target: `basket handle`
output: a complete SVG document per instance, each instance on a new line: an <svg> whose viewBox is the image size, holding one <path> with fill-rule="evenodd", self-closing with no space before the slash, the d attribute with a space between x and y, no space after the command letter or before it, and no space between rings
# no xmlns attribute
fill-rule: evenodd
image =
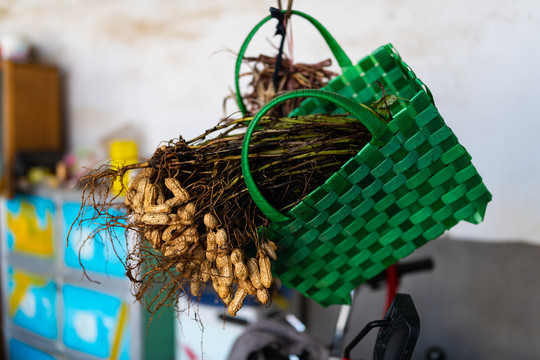
<svg viewBox="0 0 540 360"><path fill-rule="evenodd" d="M242 145L241 156L241 168L244 179L249 192L255 203L267 218L273 222L280 222L289 220L289 217L283 214L273 207L264 197L259 190L251 173L249 163L249 147L251 138L258 123L265 113L278 104L287 100L300 97L313 97L323 99L334 103L350 113L365 125L368 130L372 135L371 143L375 145L383 145L392 135L386 123L381 120L372 109L365 105L357 103L339 94L323 90L307 89L302 89L289 92L276 97L264 106L251 121L246 131Z"/></svg>
<svg viewBox="0 0 540 360"><path fill-rule="evenodd" d="M337 61L341 69L344 69L353 65L353 64L348 56L327 29L318 21L312 17L300 11L292 10L291 13L299 16L309 21L319 32L323 37ZM244 41L238 54L236 62L235 73L235 86L237 103L243 115L247 115L247 110L240 92L239 81L240 69L247 47L258 30L273 17L269 15L262 20L253 28ZM281 12L285 13L286 9Z"/></svg>

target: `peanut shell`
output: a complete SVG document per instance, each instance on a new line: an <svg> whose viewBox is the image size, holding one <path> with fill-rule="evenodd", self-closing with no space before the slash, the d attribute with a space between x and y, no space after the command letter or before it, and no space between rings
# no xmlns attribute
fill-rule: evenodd
<svg viewBox="0 0 540 360"><path fill-rule="evenodd" d="M191 277L190 286L190 290L192 295L194 296L198 296L199 293L201 288L201 282L200 275L198 272L194 272Z"/></svg>
<svg viewBox="0 0 540 360"><path fill-rule="evenodd" d="M216 233L216 242L219 248L223 248L226 247L227 243L227 233L225 229L218 229Z"/></svg>
<svg viewBox="0 0 540 360"><path fill-rule="evenodd" d="M186 239L189 244L194 243L198 241L199 237L198 231L197 231L196 227L192 226L193 227L189 227L182 232L182 235L185 236Z"/></svg>
<svg viewBox="0 0 540 360"><path fill-rule="evenodd" d="M239 287L241 287L250 295L256 295L257 291L257 290L249 280L240 280L239 283Z"/></svg>
<svg viewBox="0 0 540 360"><path fill-rule="evenodd" d="M155 205L150 205L145 207L145 212L148 213L163 213L170 214L172 211L172 207L164 203L161 204Z"/></svg>
<svg viewBox="0 0 540 360"><path fill-rule="evenodd" d="M262 245L263 248L266 254L275 261L276 259L277 261L277 256L274 249L269 243L265 242Z"/></svg>
<svg viewBox="0 0 540 360"><path fill-rule="evenodd" d="M130 206L132 205L133 197L134 197L136 193L136 189L130 188L126 191L126 194L124 200L124 204L129 207Z"/></svg>
<svg viewBox="0 0 540 360"><path fill-rule="evenodd" d="M164 202L168 205L174 208L179 206L183 204L184 202L183 198L175 197L168 199Z"/></svg>
<svg viewBox="0 0 540 360"><path fill-rule="evenodd" d="M259 265L261 281L264 287L266 288L270 288L272 284L273 280L273 278L271 272L271 266L270 259L266 256L261 256L259 259Z"/></svg>
<svg viewBox="0 0 540 360"><path fill-rule="evenodd" d="M203 221L205 225L208 229L213 230L219 225L219 221L218 220L213 214L209 213L208 213L204 215Z"/></svg>
<svg viewBox="0 0 540 360"><path fill-rule="evenodd" d="M163 255L168 257L171 256L177 256L185 254L189 248L189 246L186 241L177 240L173 240L173 241L165 243L162 248L162 251Z"/></svg>
<svg viewBox="0 0 540 360"><path fill-rule="evenodd" d="M142 214L141 221L144 223L150 225L167 225L169 222L169 218L168 214L162 213L147 213L143 215Z"/></svg>
<svg viewBox="0 0 540 360"><path fill-rule="evenodd" d="M215 268L211 268L209 272L210 274L210 278L212 282L212 285L215 291L215 292L219 294L219 273L217 269Z"/></svg>
<svg viewBox="0 0 540 360"><path fill-rule="evenodd" d="M227 298L232 291L232 289L230 286L220 283L219 282L218 289L218 294L221 299L224 300Z"/></svg>
<svg viewBox="0 0 540 360"><path fill-rule="evenodd" d="M169 226L163 231L162 238L163 241L167 242L171 240L175 237L182 233L184 231L185 227L184 225L174 224L176 225L171 225Z"/></svg>
<svg viewBox="0 0 540 360"><path fill-rule="evenodd" d="M222 268L227 266L230 264L230 260L229 256L225 253L224 254L222 253L223 254L218 254L216 258L216 266L220 271L221 269Z"/></svg>
<svg viewBox="0 0 540 360"><path fill-rule="evenodd" d="M232 290L231 290L225 299L223 299L224 304L227 306L231 303L234 297Z"/></svg>
<svg viewBox="0 0 540 360"><path fill-rule="evenodd" d="M169 216L169 219L170 225L182 225L179 220L179 216L175 213L171 213L167 216ZM184 225L183 225L184 227L186 226Z"/></svg>
<svg viewBox="0 0 540 360"><path fill-rule="evenodd" d="M231 261L235 264L239 262L243 262L243 260L244 256L242 251L240 249L236 248L232 250L231 253L230 258L231 256Z"/></svg>
<svg viewBox="0 0 540 360"><path fill-rule="evenodd" d="M234 263L234 273L237 278L241 280L246 280L248 276L248 272L247 267L243 262L238 262Z"/></svg>
<svg viewBox="0 0 540 360"><path fill-rule="evenodd" d="M151 230L146 230L145 233L145 237L153 247L156 250L160 248L161 242L161 238L159 230L155 229Z"/></svg>
<svg viewBox="0 0 540 360"><path fill-rule="evenodd" d="M200 268L201 274L201 281L205 283L210 280L210 276L211 262L207 260L204 260L201 264Z"/></svg>
<svg viewBox="0 0 540 360"><path fill-rule="evenodd" d="M220 284L226 285L228 286L232 285L233 281L234 281L232 263L227 255L218 255L216 261L216 265L219 271L220 275Z"/></svg>
<svg viewBox="0 0 540 360"><path fill-rule="evenodd" d="M233 299L228 306L228 311L229 315L234 317L238 311L242 306L244 300L247 295L247 293L243 288L239 288L236 293Z"/></svg>
<svg viewBox="0 0 540 360"><path fill-rule="evenodd" d="M140 203L138 201L136 204L134 200L134 205L139 205L143 206L144 204L144 199L146 192L146 188L150 183L150 182L149 178L143 177L142 176L137 185L136 195L139 195L139 199Z"/></svg>
<svg viewBox="0 0 540 360"><path fill-rule="evenodd" d="M215 238L215 233L211 231L207 233L207 236L206 257L209 261L213 262L216 260L217 254L217 246Z"/></svg>
<svg viewBox="0 0 540 360"><path fill-rule="evenodd" d="M257 298L262 304L266 304L269 302L270 296L268 289L258 289L257 292Z"/></svg>
<svg viewBox="0 0 540 360"><path fill-rule="evenodd" d="M156 190L154 185L150 183L148 183L145 188L144 195L143 206L145 211L149 211L146 209L155 204L156 196Z"/></svg>
<svg viewBox="0 0 540 360"><path fill-rule="evenodd" d="M256 259L254 258L249 258L247 262L248 273L252 284L258 289L263 289L264 287L261 280L258 263Z"/></svg>
<svg viewBox="0 0 540 360"><path fill-rule="evenodd" d="M165 185L174 195L176 197L183 199L184 202L188 200L189 196L189 193L183 188L178 180L174 178L166 178L165 181Z"/></svg>
<svg viewBox="0 0 540 360"><path fill-rule="evenodd" d="M156 184L156 204L159 205L165 203L165 197L163 189L164 188L160 185L162 184Z"/></svg>

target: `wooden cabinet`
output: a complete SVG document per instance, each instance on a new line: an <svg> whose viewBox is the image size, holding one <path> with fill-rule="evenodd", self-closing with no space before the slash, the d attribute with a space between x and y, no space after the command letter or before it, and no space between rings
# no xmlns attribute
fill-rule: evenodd
<svg viewBox="0 0 540 360"><path fill-rule="evenodd" d="M15 179L14 172L16 156L21 153L62 152L64 144L61 116L61 100L59 71L54 67L35 64L22 64L9 61L3 61L1 71L0 104L2 108L1 115L1 139L2 155L0 171L2 194L10 199L13 195L15 188Z"/></svg>

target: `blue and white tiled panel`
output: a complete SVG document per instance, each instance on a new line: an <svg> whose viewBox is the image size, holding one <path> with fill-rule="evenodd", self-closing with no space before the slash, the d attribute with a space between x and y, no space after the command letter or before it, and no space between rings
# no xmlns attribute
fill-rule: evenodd
<svg viewBox="0 0 540 360"><path fill-rule="evenodd" d="M16 339L10 339L8 343L10 360L55 360L59 358L53 356L34 347L24 342L20 341Z"/></svg>
<svg viewBox="0 0 540 360"><path fill-rule="evenodd" d="M86 354L105 359L121 359L126 360L130 358L131 325L130 308L127 300L105 293L99 292L67 284L59 291L56 283L51 279L15 268L9 266L7 271L8 311L9 320L15 325L36 335L46 343L50 344L49 348L54 348L56 343L62 343L64 347L76 353ZM34 357L20 357L26 352L39 351L22 344L15 339L10 339L10 358L15 359L34 359Z"/></svg>
<svg viewBox="0 0 540 360"><path fill-rule="evenodd" d="M126 251L124 231L120 228L112 229L111 233L116 240L114 249L109 240L99 235L84 244L84 240L101 224L103 220L91 221L85 221L81 229L74 227L70 235L68 248L64 248L68 233L80 210L80 203L63 203L62 208L62 232L57 234L57 210L54 201L40 196L18 194L13 199L6 201L6 226L5 233L7 241L7 250L10 252L52 261L57 253L59 245L65 250L64 257L65 264L70 268L81 269L81 263L87 271L114 276L123 277L125 272L121 259L125 259ZM84 217L89 218L95 214L91 209ZM60 237L60 244L54 240Z"/></svg>
<svg viewBox="0 0 540 360"><path fill-rule="evenodd" d="M17 268L7 267L7 300L8 315L10 319L14 324L41 336L48 339L54 340L58 338L57 309L57 286L53 280L39 275L24 271Z"/></svg>
<svg viewBox="0 0 540 360"><path fill-rule="evenodd" d="M53 260L56 250L55 242L56 230L56 208L55 204L52 200L38 196L18 194L12 199L6 201L6 226L5 233L7 245L7 251L31 257L49 260Z"/></svg>
<svg viewBox="0 0 540 360"><path fill-rule="evenodd" d="M63 340L65 347L101 358L126 360L130 358L130 349L131 333L129 306L125 300L106 294L70 285L65 285L62 290L64 306Z"/></svg>
<svg viewBox="0 0 540 360"><path fill-rule="evenodd" d="M81 263L86 271L109 275L119 277L125 277L125 270L121 259L125 259L126 255L126 248L124 231L121 227L110 230L115 243L113 248L109 238L105 238L99 233L89 241L86 241L93 232L101 225L103 220L96 220L94 221L84 221L82 227L74 227L69 235L68 245L65 249L64 261L68 267L82 270ZM81 205L78 203L64 203L62 207L62 217L64 234L63 239L67 239L69 230L71 226L78 216ZM88 210L83 219L91 219L95 214L93 210Z"/></svg>

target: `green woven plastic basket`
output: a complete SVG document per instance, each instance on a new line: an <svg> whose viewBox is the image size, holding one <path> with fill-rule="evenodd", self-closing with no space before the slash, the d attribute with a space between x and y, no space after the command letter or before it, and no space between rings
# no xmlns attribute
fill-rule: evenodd
<svg viewBox="0 0 540 360"><path fill-rule="evenodd" d="M247 187L255 202L271 222L265 230L266 236L278 244L278 258L273 267L274 274L287 286L294 288L324 306L350 303L350 291L463 220L476 224L482 221L491 196L471 162L471 158L439 114L429 90L401 58L392 45L383 46L354 65L329 33L314 19L296 10L292 12L309 20L323 35L344 73L334 79L322 90L300 90L277 97L259 111L248 127L242 148L242 169ZM364 123L372 135L372 141L321 186L308 195L299 205L284 214L275 209L260 193L251 175L248 162L249 144L252 133L261 117L272 107L284 101L298 97L309 97L290 116L320 113L350 113ZM387 124L380 120L367 105L381 98L383 92L377 82L382 83L386 91L401 98L389 107L394 119ZM244 51L253 35L271 17L267 17L254 28L242 46L236 70L238 75ZM240 108L245 112L237 81L237 98Z"/></svg>
<svg viewBox="0 0 540 360"><path fill-rule="evenodd" d="M425 91L419 91L403 109L397 113L389 124L385 124L366 107L340 95L320 90L298 90L275 98L257 114L248 127L242 149L242 170L246 184L254 201L271 222L266 231L266 236L278 244L278 258L272 271L285 285L293 288L323 305L350 303L350 291L356 287L463 220L473 223L481 222L491 196L471 162L471 158L441 117ZM308 195L302 202L285 214L280 213L260 193L251 174L248 161L250 139L259 120L270 108L286 99L307 96L331 102L352 114L362 122L372 134L372 141L321 186Z"/></svg>

